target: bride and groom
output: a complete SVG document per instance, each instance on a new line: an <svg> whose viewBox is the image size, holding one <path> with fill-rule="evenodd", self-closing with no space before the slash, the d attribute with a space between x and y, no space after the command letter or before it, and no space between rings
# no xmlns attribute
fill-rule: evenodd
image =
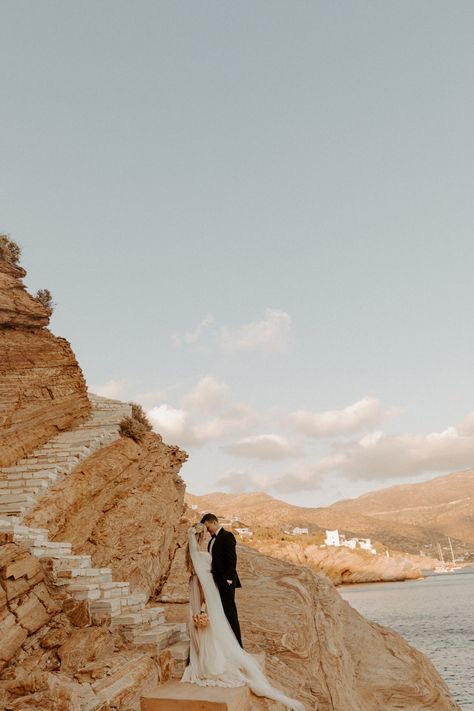
<svg viewBox="0 0 474 711"><path fill-rule="evenodd" d="M254 656L243 650L238 617L235 601L235 589L241 586L236 569L236 543L234 535L220 526L216 516L209 513L204 516L201 521L188 529L187 565L191 575L190 580L189 628L190 634L190 658L181 681L206 686L234 687L246 685L257 695L281 702L294 711L304 711L304 706L299 702L288 697L271 685L262 672ZM212 534L206 549L205 544L206 532Z"/></svg>

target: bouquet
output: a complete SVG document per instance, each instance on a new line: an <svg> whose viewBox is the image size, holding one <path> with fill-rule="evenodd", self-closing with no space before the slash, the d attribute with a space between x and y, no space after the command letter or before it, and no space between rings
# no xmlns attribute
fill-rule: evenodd
<svg viewBox="0 0 474 711"><path fill-rule="evenodd" d="M206 612L202 611L198 614L193 615L193 622L196 629L203 628L207 627L209 622L208 616Z"/></svg>

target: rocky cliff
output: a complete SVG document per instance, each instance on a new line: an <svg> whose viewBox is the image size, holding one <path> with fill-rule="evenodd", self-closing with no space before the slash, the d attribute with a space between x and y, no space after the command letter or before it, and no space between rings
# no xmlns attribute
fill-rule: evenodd
<svg viewBox="0 0 474 711"><path fill-rule="evenodd" d="M398 554L393 554L389 557L378 555L374 555L362 550L353 550L343 547L321 547L300 541L256 541L252 543L252 547L267 555L299 565L307 566L313 570L325 574L335 585L371 582L383 582L416 579L422 577L421 567L427 568L436 564L434 559Z"/></svg>
<svg viewBox="0 0 474 711"><path fill-rule="evenodd" d="M14 463L38 445L48 440L59 431L69 428L89 414L90 408L83 374L68 342L51 334L46 327L49 322L49 311L38 301L28 294L21 280L27 272L0 257L0 468Z"/></svg>
<svg viewBox="0 0 474 711"><path fill-rule="evenodd" d="M265 651L267 673L273 683L304 703L307 710L330 711L435 711L459 711L459 707L451 700L446 685L426 657L408 644L398 633L366 620L339 596L334 586L327 578L308 569L264 555L241 544L238 548L239 572L243 587L236 593L245 649L254 653ZM182 565L177 565L172 571L164 590L169 609L167 616L176 620L186 620L186 605L178 603L185 595L184 578L180 572ZM275 709L280 707L254 697L252 709Z"/></svg>
<svg viewBox="0 0 474 711"><path fill-rule="evenodd" d="M0 706L11 711L38 709L45 711L138 711L140 696L149 686L179 675L187 659L185 628L178 621L186 619L187 576L184 566L184 544L187 521L182 519L185 487L179 473L187 454L163 443L159 435L150 433L139 443L118 436L116 424L108 422L106 415L121 409L113 402L96 403L96 420L77 425L90 410L82 374L67 343L46 331L45 315L19 285L20 272L3 268L2 311L0 391L2 402L0 441L3 465L21 460L21 465L0 473L2 489L20 491L28 480L28 518L0 517L0 570ZM238 599L245 644L250 651L265 653L267 670L274 683L318 711L429 711L456 711L447 688L428 660L394 632L369 623L342 600L328 579L304 568L240 547L238 568L244 583ZM278 710L279 706L253 697L249 708ZM99 422L107 423L107 435L102 439L96 435ZM52 460L58 462L52 477L48 468ZM149 604L160 597L164 608Z"/></svg>
<svg viewBox="0 0 474 711"><path fill-rule="evenodd" d="M116 579L129 581L132 591L146 593L147 599L161 587L167 575L177 543L177 534L183 509L184 483L178 474L187 455L176 447L165 445L157 434L148 434L140 445L128 438L119 439L109 446L98 450L65 479L43 496L35 510L29 514L26 523L35 527L48 528L54 541L70 541L76 554L89 554L96 567L111 567Z"/></svg>

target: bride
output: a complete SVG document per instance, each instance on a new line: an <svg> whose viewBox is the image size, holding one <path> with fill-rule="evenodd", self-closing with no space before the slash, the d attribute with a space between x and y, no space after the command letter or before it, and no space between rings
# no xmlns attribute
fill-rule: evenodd
<svg viewBox="0 0 474 711"><path fill-rule="evenodd" d="M180 681L206 686L234 687L247 685L253 693L282 703L294 711L304 711L304 706L298 701L289 698L277 689L272 687L262 672L254 657L240 647L224 613L219 593L211 573L211 555L206 551L200 549L206 532L204 524L199 523L188 529L188 566L191 571L189 617L190 645L190 660Z"/></svg>

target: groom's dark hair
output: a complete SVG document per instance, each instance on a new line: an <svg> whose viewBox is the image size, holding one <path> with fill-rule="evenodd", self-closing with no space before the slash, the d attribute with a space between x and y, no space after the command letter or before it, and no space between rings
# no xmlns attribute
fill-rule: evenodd
<svg viewBox="0 0 474 711"><path fill-rule="evenodd" d="M200 523L204 524L208 521L212 521L213 522L218 523L218 519L217 516L211 513L206 513L201 519Z"/></svg>

